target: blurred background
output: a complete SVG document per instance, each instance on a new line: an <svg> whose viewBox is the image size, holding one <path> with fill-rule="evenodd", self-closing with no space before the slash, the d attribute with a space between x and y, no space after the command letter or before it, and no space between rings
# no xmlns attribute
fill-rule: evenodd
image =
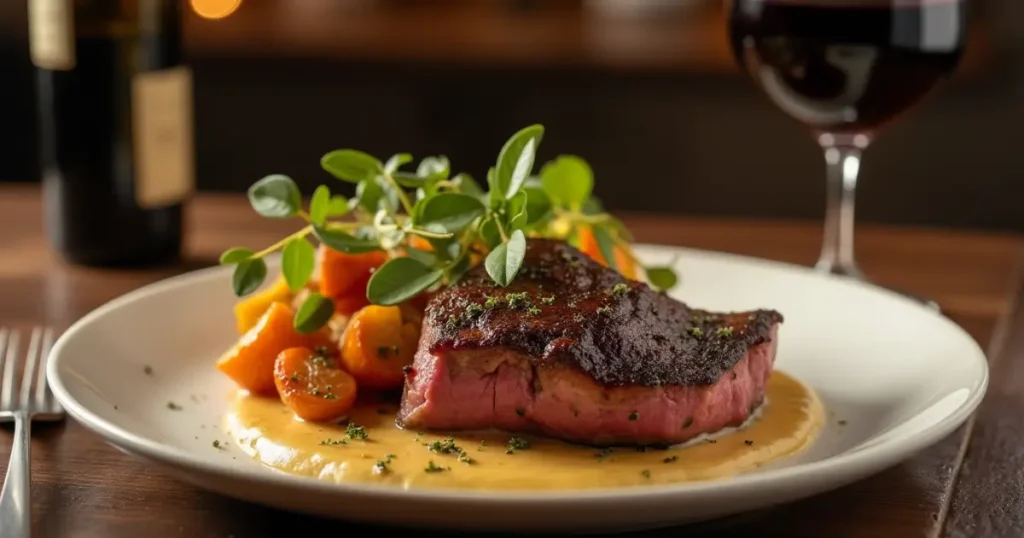
<svg viewBox="0 0 1024 538"><path fill-rule="evenodd" d="M197 183L201 191L241 191L268 173L288 173L307 189L330 179L319 167L319 156L332 149L350 146L384 157L397 152L449 155L455 169L482 179L505 139L520 127L537 122L548 128L539 160L570 152L587 158L596 170L597 192L609 210L770 218L821 219L824 208L824 162L810 135L771 104L736 67L727 43L722 0L181 0L187 7L184 35L187 58L195 77ZM1024 230L1024 150L1015 134L1024 121L1024 6L1019 0L974 0L967 54L955 76L896 124L885 129L866 155L858 191L858 218L861 222ZM26 1L3 0L0 11L0 182L38 182L34 85L28 49Z"/></svg>

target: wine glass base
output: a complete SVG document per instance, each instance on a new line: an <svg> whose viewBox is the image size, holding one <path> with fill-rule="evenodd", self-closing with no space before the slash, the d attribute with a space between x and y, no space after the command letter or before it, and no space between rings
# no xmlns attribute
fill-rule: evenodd
<svg viewBox="0 0 1024 538"><path fill-rule="evenodd" d="M907 297L920 303L926 307L940 313L941 311L939 304L934 300L914 295L892 287L879 285L865 275L856 264L842 264L834 263L829 260L820 260L815 266L815 270L823 273L855 279L867 283L880 287Z"/></svg>

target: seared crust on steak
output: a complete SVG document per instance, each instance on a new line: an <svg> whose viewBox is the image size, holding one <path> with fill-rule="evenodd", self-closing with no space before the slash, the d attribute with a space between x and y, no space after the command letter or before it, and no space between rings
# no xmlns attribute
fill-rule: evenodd
<svg viewBox="0 0 1024 538"><path fill-rule="evenodd" d="M432 354L447 351L493 348L505 348L528 357L534 366L574 366L604 386L704 386L714 384L755 346L771 341L772 328L783 320L781 314L772 310L719 314L695 309L605 267L562 241L530 238L523 267L514 281L505 289L493 283L482 265L470 270L458 284L440 292L428 304L420 351Z"/></svg>

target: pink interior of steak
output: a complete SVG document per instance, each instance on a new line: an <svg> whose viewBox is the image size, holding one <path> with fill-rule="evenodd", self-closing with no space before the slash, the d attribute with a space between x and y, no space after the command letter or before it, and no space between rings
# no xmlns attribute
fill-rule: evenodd
<svg viewBox="0 0 1024 538"><path fill-rule="evenodd" d="M745 355L713 384L700 386L603 386L573 366L562 363L536 366L524 354L504 348L427 351L421 348L408 376L398 422L406 427L453 431L495 428L511 431L537 431L556 438L594 445L627 444L678 444L699 435L742 424L761 401L774 363L778 324L772 326L770 340L750 348Z"/></svg>

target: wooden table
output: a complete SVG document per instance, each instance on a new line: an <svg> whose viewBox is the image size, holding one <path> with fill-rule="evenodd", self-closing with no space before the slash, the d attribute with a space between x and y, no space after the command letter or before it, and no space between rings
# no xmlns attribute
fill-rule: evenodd
<svg viewBox="0 0 1024 538"><path fill-rule="evenodd" d="M898 466L850 486L800 502L688 528L647 532L641 536L704 536L725 530L740 535L811 537L1024 536L1024 389L1024 312L1019 310L1022 242L1018 236L862 226L858 233L858 253L866 270L881 282L937 299L952 317L988 349L993 372L989 395L974 418L949 437ZM175 536L192 537L254 537L312 533L379 530L281 512L229 499L188 486L160 473L153 465L115 450L70 419L60 426L39 428L33 442L33 518L38 536L122 538ZM241 196L200 196L191 208L188 262L176 268L141 271L108 271L67 267L52 255L42 233L38 190L0 186L0 325L24 328L43 323L62 329L90 310L127 291L178 272L212 264L222 249L237 244L268 244L287 228L252 214ZM813 263L820 241L819 223L760 222L626 215L639 240L729 251L804 264ZM11 436L9 428L0 430L0 471L5 470Z"/></svg>

